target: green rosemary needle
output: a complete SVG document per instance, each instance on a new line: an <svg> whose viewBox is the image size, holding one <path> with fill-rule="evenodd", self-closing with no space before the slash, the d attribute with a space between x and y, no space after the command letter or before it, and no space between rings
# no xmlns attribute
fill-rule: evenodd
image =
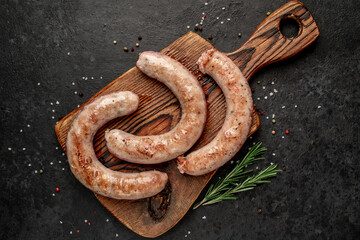
<svg viewBox="0 0 360 240"><path fill-rule="evenodd" d="M247 166L255 163L259 160L264 159L264 158L258 156L263 154L267 149L265 147L261 147L261 143L258 143L252 147L243 159L243 160L236 165L233 170L224 177L219 179L217 183L211 185L205 195L204 199L194 205L193 209L195 209L202 205L208 205L216 203L224 200L237 199L237 197L233 194L253 189L257 185L263 183L269 183L268 178L273 177L280 171L276 169L277 165L272 164L265 169L252 176L249 177L241 183L239 182L241 178L246 177L244 176L254 170L250 170L244 171Z"/></svg>

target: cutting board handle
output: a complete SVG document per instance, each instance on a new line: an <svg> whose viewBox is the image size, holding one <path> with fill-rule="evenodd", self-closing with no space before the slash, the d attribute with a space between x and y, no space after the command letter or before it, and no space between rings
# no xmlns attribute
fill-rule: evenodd
<svg viewBox="0 0 360 240"><path fill-rule="evenodd" d="M313 42L314 42L319 35L319 30L313 17L307 8L300 1L290 1L275 11L264 20L246 42L236 51L227 54L240 68L245 77L248 79L259 69L271 63L288 58L303 50ZM298 23L299 27L298 35L294 37L290 38L285 37L280 30L280 22L288 18L294 19Z"/></svg>

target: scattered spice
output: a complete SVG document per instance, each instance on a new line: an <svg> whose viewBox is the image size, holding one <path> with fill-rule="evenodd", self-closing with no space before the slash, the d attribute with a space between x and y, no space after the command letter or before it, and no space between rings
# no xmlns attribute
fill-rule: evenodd
<svg viewBox="0 0 360 240"><path fill-rule="evenodd" d="M272 12L267 12L266 14L268 17L271 13Z"/></svg>
<svg viewBox="0 0 360 240"><path fill-rule="evenodd" d="M125 47L122 49L126 52L128 52L128 48L126 47Z"/></svg>
<svg viewBox="0 0 360 240"><path fill-rule="evenodd" d="M275 124L276 123L275 119L272 119L272 123Z"/></svg>
<svg viewBox="0 0 360 240"><path fill-rule="evenodd" d="M88 223L89 227L91 224L89 221Z"/></svg>
<svg viewBox="0 0 360 240"><path fill-rule="evenodd" d="M276 131L275 133L275 130L272 130L272 134L275 135Z"/></svg>
<svg viewBox="0 0 360 240"><path fill-rule="evenodd" d="M286 130L285 133L288 134L290 133L289 130Z"/></svg>
<svg viewBox="0 0 360 240"><path fill-rule="evenodd" d="M240 33L238 33L238 37L241 38L242 34Z"/></svg>
<svg viewBox="0 0 360 240"><path fill-rule="evenodd" d="M138 43L136 43L136 47L139 47L141 45Z"/></svg>
<svg viewBox="0 0 360 240"><path fill-rule="evenodd" d="M212 34L211 36L210 34L208 37L209 40L212 40L213 38Z"/></svg>
<svg viewBox="0 0 360 240"><path fill-rule="evenodd" d="M39 171L41 175L43 172L43 170L41 169Z"/></svg>
<svg viewBox="0 0 360 240"><path fill-rule="evenodd" d="M207 18L206 17L205 13L204 15L202 15L203 18Z"/></svg>
<svg viewBox="0 0 360 240"><path fill-rule="evenodd" d="M261 212L262 214L262 209L260 207L258 210L259 215Z"/></svg>
<svg viewBox="0 0 360 240"><path fill-rule="evenodd" d="M261 111L260 114L263 115L263 111Z"/></svg>
<svg viewBox="0 0 360 240"><path fill-rule="evenodd" d="M131 46L131 52L135 51L134 50L133 46L132 48Z"/></svg>
<svg viewBox="0 0 360 240"><path fill-rule="evenodd" d="M60 190L58 186L56 189L56 192L59 192Z"/></svg>
<svg viewBox="0 0 360 240"><path fill-rule="evenodd" d="M114 39L113 44L116 45L117 43L116 39L115 41Z"/></svg>
<svg viewBox="0 0 360 240"><path fill-rule="evenodd" d="M198 27L196 25L194 28L195 31L198 31Z"/></svg>
<svg viewBox="0 0 360 240"><path fill-rule="evenodd" d="M283 166L282 169L284 171L288 170L287 169L286 166Z"/></svg>
<svg viewBox="0 0 360 240"><path fill-rule="evenodd" d="M199 31L202 31L203 29L202 25L201 27L200 25L198 28Z"/></svg>
<svg viewBox="0 0 360 240"><path fill-rule="evenodd" d="M82 97L83 97L84 93L83 95L83 92L79 92L79 96Z"/></svg>
<svg viewBox="0 0 360 240"><path fill-rule="evenodd" d="M260 84L260 81L257 81L257 84Z"/></svg>
<svg viewBox="0 0 360 240"><path fill-rule="evenodd" d="M142 40L142 36L140 34L138 37L138 40Z"/></svg>

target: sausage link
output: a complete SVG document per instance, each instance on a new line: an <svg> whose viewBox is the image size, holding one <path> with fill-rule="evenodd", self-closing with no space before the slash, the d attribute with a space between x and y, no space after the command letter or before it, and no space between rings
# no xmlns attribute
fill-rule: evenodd
<svg viewBox="0 0 360 240"><path fill-rule="evenodd" d="M119 158L130 162L144 164L154 164L164 162L173 159L189 150L195 143L201 135L206 121L207 107L204 93L197 79L181 64L175 60L163 54L149 51L141 53L136 65L145 74L163 83L172 91L179 101L182 109L180 122L171 130L165 134L146 136L138 136L127 133L118 129L114 129L106 132L105 137L108 149L111 153Z"/></svg>
<svg viewBox="0 0 360 240"><path fill-rule="evenodd" d="M67 136L66 149L67 147L67 155L71 170L76 178L86 187L99 194L108 197L118 199L137 199L149 197L154 195L161 191L166 185L168 178L167 174L157 171L148 171L137 173L124 173L108 169L98 161L93 146L93 139L98 129L111 119L130 114L137 109L139 100L137 95L128 91L123 92L115 92L97 98L83 108L73 122Z"/></svg>
<svg viewBox="0 0 360 240"><path fill-rule="evenodd" d="M198 61L200 71L213 77L221 89L225 97L227 110L224 124L213 140L202 148L195 151L184 157L178 157L178 168L181 173L186 173L190 175L202 175L210 172L225 164L229 160L238 152L247 138L251 125L253 104L251 90L247 81L237 66L224 54L218 51L212 49L202 54Z"/></svg>

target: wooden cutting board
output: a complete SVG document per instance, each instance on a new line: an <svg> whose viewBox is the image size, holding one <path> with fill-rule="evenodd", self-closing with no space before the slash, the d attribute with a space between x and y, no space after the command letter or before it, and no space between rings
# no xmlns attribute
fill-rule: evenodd
<svg viewBox="0 0 360 240"><path fill-rule="evenodd" d="M138 110L132 115L112 120L99 130L94 139L94 148L98 158L106 166L112 169L126 172L141 171L154 168L169 173L169 183L164 191L151 198L133 201L111 199L96 194L97 199L120 221L126 226L141 236L150 237L155 237L164 233L174 226L187 212L215 172L199 177L194 177L180 174L177 169L175 160L163 164L147 166L127 163L113 157L107 150L104 140L104 131L109 128L118 128L137 135L161 134L170 130L178 123L181 115L181 109L179 103L173 94L162 84L146 76L134 67L105 87L85 103L62 119L54 128L59 142L64 151L66 151L66 137L71 124L78 113L92 98L119 90L128 90L132 91L140 96L140 104ZM297 1L291 1L274 12L264 20L247 41L237 51L227 54L241 70L245 77L249 80L252 75L263 66L289 57L304 49L318 37L319 31L313 17L303 4ZM197 143L190 151L197 149L209 142L221 127L225 116L225 100L220 89L210 77L199 72L196 62L201 53L213 47L210 43L193 32L189 32L161 51L179 61L197 77L201 84L206 95L208 104L208 121L203 134ZM300 26L298 36L291 38L284 37L279 30L280 21L286 18L294 18ZM258 114L254 111L250 135L258 129L260 123Z"/></svg>

